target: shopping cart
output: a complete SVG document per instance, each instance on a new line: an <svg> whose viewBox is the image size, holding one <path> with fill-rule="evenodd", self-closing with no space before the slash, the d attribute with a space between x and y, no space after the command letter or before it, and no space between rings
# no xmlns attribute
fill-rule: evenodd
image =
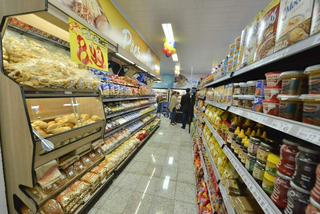
<svg viewBox="0 0 320 214"><path fill-rule="evenodd" d="M161 111L163 116L167 118L169 118L170 112L168 108L169 104L170 103L164 103L166 102L162 103L162 110Z"/></svg>

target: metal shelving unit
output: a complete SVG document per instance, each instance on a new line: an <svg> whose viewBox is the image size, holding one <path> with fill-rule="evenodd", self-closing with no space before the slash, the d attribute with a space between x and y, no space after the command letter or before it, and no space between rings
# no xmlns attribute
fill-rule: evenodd
<svg viewBox="0 0 320 214"><path fill-rule="evenodd" d="M139 110L146 108L149 106L156 104L154 103L156 102L151 102L153 103L146 104L142 106L133 108L126 110L118 112L112 114L106 115L106 119L108 119L118 116L128 113Z"/></svg>
<svg viewBox="0 0 320 214"><path fill-rule="evenodd" d="M204 102L206 103L213 106L220 108L224 110L226 110L230 107L228 105L220 103L215 102L207 100Z"/></svg>
<svg viewBox="0 0 320 214"><path fill-rule="evenodd" d="M125 97L109 98L103 98L103 103L110 102L121 101L134 100L147 99L156 98L153 96L140 96L138 97Z"/></svg>

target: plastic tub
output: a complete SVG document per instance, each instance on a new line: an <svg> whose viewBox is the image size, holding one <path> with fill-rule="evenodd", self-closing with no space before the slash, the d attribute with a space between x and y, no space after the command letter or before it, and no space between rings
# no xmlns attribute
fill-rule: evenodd
<svg viewBox="0 0 320 214"><path fill-rule="evenodd" d="M265 100L277 100L277 96L281 93L281 87L275 86L267 86L265 87L264 88L264 92Z"/></svg>
<svg viewBox="0 0 320 214"><path fill-rule="evenodd" d="M279 108L279 101L275 100L265 100L261 101L263 102L263 113L271 115L278 116Z"/></svg>
<svg viewBox="0 0 320 214"><path fill-rule="evenodd" d="M277 163L278 165L280 161L280 157L277 155L271 153L268 155L266 167L266 172L268 172L270 174L274 176L276 176L277 172Z"/></svg>
<svg viewBox="0 0 320 214"><path fill-rule="evenodd" d="M245 95L243 96L244 100L244 105L243 105L245 109L247 109L252 110L253 106L254 98L255 98L254 95Z"/></svg>
<svg viewBox="0 0 320 214"><path fill-rule="evenodd" d="M280 161L278 165L277 166L277 170L278 174L279 172L286 176L291 177L292 177L295 171L295 159L296 155L299 151L298 146L300 145L299 141L298 141L294 139L283 139L283 144L280 149Z"/></svg>
<svg viewBox="0 0 320 214"><path fill-rule="evenodd" d="M284 72L280 74L280 77L282 81L282 90L281 94L293 95L297 95L306 94L306 93L308 89L308 76L301 71L287 71L289 72Z"/></svg>
<svg viewBox="0 0 320 214"><path fill-rule="evenodd" d="M263 112L263 103L262 101L264 100L264 96L257 96L254 98L253 107L253 111L259 112Z"/></svg>
<svg viewBox="0 0 320 214"><path fill-rule="evenodd" d="M316 65L308 67L307 67L304 73L308 75L308 76L309 94L320 94L320 65Z"/></svg>
<svg viewBox="0 0 320 214"><path fill-rule="evenodd" d="M303 116L302 121L305 123L317 126L320 126L320 95L312 94L313 95L307 94L303 94L305 95L301 95L300 98L303 102Z"/></svg>
<svg viewBox="0 0 320 214"><path fill-rule="evenodd" d="M284 118L293 120L298 121L302 121L302 111L303 103L299 96L293 95L278 95L279 105L279 112L278 116Z"/></svg>
<svg viewBox="0 0 320 214"><path fill-rule="evenodd" d="M305 191L301 191L295 187L291 180L290 186L291 184L291 188L288 191L287 196L288 194L288 201L286 209L284 211L285 214L298 213L305 213L305 211L309 203L310 193L310 192Z"/></svg>
<svg viewBox="0 0 320 214"><path fill-rule="evenodd" d="M287 205L287 193L290 187L290 178L287 177L278 172L277 174L278 174L275 180L274 184L274 188L273 192L270 197L273 202L281 209L285 209Z"/></svg>
<svg viewBox="0 0 320 214"><path fill-rule="evenodd" d="M264 175L262 186L263 190L268 194L271 195L272 193L274 188L275 176L271 175L267 172L265 172Z"/></svg>
<svg viewBox="0 0 320 214"><path fill-rule="evenodd" d="M283 72L281 71L275 71L273 72L269 72L265 74L266 78L267 86L270 87L275 87L273 86L281 87L281 83L280 74Z"/></svg>
<svg viewBox="0 0 320 214"><path fill-rule="evenodd" d="M257 80L256 83L256 88L255 95L258 96L264 96L264 89L266 82L266 80Z"/></svg>
<svg viewBox="0 0 320 214"><path fill-rule="evenodd" d="M249 81L246 83L248 87L248 95L255 95L256 87L256 81Z"/></svg>
<svg viewBox="0 0 320 214"><path fill-rule="evenodd" d="M247 95L248 93L248 87L246 83L245 82L241 82L239 83L240 87L240 94L243 95Z"/></svg>

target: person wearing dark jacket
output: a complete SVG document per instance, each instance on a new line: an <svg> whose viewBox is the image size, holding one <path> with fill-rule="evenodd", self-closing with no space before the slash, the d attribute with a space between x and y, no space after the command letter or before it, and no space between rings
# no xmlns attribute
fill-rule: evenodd
<svg viewBox="0 0 320 214"><path fill-rule="evenodd" d="M190 92L190 88L186 89L186 94L182 96L181 103L181 108L183 113L182 122L182 127L180 128L185 129L185 127L188 120L189 122L189 116L191 108L191 101Z"/></svg>

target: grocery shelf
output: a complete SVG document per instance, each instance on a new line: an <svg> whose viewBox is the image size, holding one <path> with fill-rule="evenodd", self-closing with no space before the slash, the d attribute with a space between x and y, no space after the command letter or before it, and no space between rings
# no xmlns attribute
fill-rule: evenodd
<svg viewBox="0 0 320 214"><path fill-rule="evenodd" d="M206 103L213 106L220 108L224 110L228 110L229 107L230 106L222 103L219 103L207 100L204 102Z"/></svg>
<svg viewBox="0 0 320 214"><path fill-rule="evenodd" d="M304 123L291 120L257 112L250 110L245 109L231 106L228 110L230 112L249 119L282 132L319 146L320 144L320 127L315 126Z"/></svg>
<svg viewBox="0 0 320 214"><path fill-rule="evenodd" d="M224 202L228 214L236 214L236 213L230 202L230 200L226 191L225 188L221 182L220 181L219 186L220 192Z"/></svg>
<svg viewBox="0 0 320 214"><path fill-rule="evenodd" d="M122 124L114 129L113 129L110 131L106 133L105 132L104 138L105 138L123 129L124 127L129 125L135 122L136 122L141 119L155 112L155 109L151 111L138 117L134 119L132 119L132 120Z"/></svg>
<svg viewBox="0 0 320 214"><path fill-rule="evenodd" d="M230 78L231 74L232 73L228 74L227 75L216 80L207 84L202 88L205 88L211 86L212 86L218 83L226 80Z"/></svg>
<svg viewBox="0 0 320 214"><path fill-rule="evenodd" d="M203 117L205 122L209 128L211 132L215 137L216 139L221 138L221 141L219 141L217 140L220 146L223 148L223 147L225 144L225 143L220 136L215 130L211 124L206 117Z"/></svg>
<svg viewBox="0 0 320 214"><path fill-rule="evenodd" d="M134 100L147 99L154 98L154 96L141 96L137 97L125 97L109 98L103 98L103 101L104 103L109 102L121 101Z"/></svg>
<svg viewBox="0 0 320 214"><path fill-rule="evenodd" d="M156 103L154 102L150 103L149 103L139 107L133 108L126 110L118 112L112 114L106 115L106 119L112 118L118 116L122 115L126 113L130 113L130 112L142 109L152 105Z"/></svg>

